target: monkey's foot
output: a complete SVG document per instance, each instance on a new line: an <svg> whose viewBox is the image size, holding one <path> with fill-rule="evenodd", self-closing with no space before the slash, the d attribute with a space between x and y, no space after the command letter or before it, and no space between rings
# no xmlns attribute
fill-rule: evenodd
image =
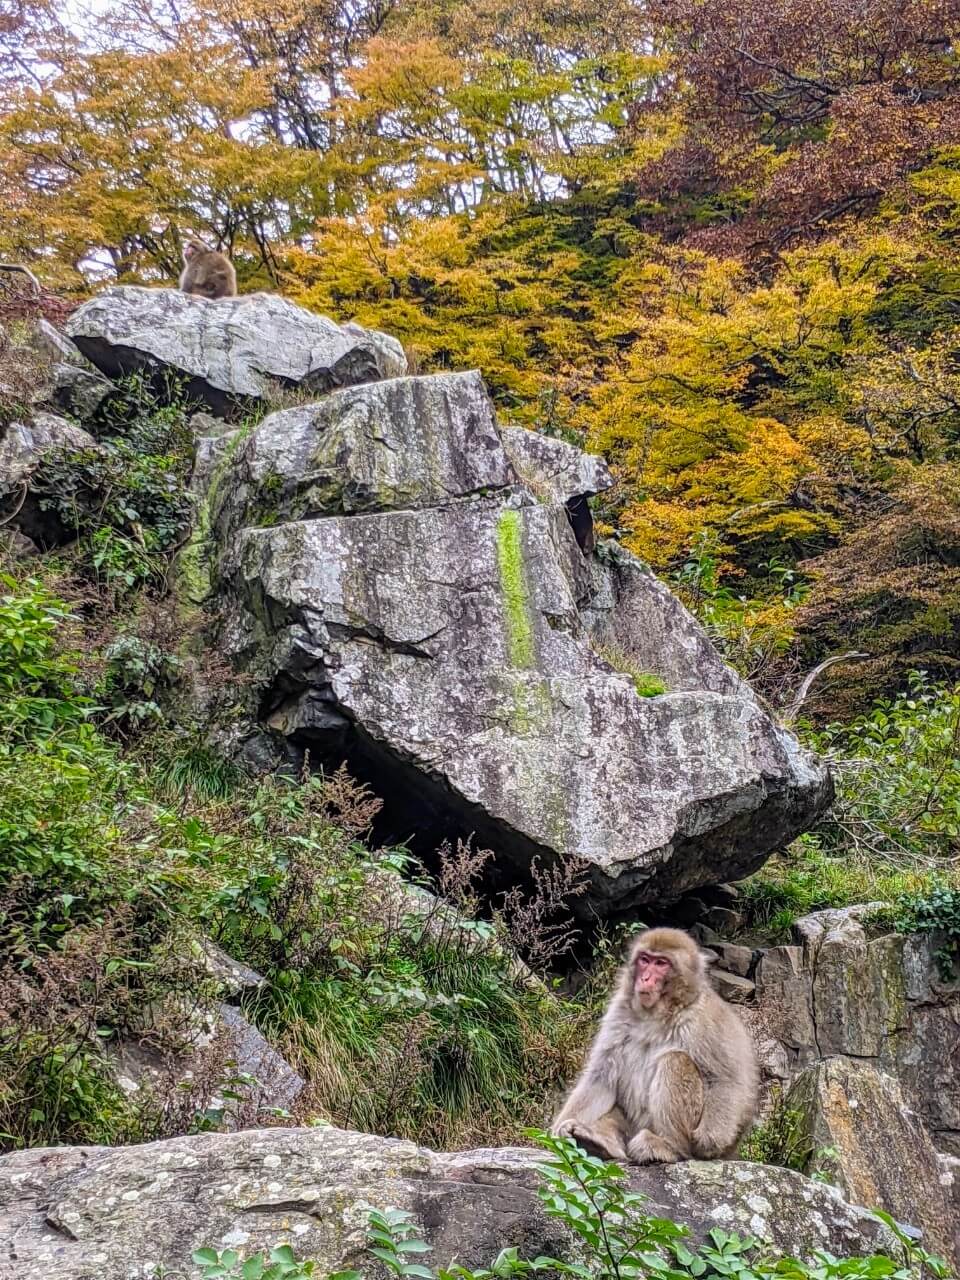
<svg viewBox="0 0 960 1280"><path fill-rule="evenodd" d="M589 1154L605 1160L627 1161L628 1156L619 1135L604 1125L591 1126L575 1121L564 1121L554 1129L555 1136L571 1138Z"/></svg>
<svg viewBox="0 0 960 1280"><path fill-rule="evenodd" d="M678 1162L685 1157L668 1141L648 1129L642 1129L628 1143L627 1150L630 1160L638 1164Z"/></svg>

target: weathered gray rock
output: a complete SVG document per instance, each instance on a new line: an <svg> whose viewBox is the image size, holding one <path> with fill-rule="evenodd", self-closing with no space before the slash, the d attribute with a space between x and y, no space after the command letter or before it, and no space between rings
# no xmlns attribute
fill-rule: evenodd
<svg viewBox="0 0 960 1280"><path fill-rule="evenodd" d="M17 1152L0 1160L0 1272L73 1280L148 1280L160 1267L185 1278L197 1276L190 1254L199 1247L234 1248L248 1255L288 1241L300 1257L317 1259L320 1273L364 1264L369 1209L406 1208L435 1249L430 1260L441 1266L455 1260L466 1267L488 1266L504 1246L515 1245L524 1257L571 1254L564 1228L544 1215L536 1194L538 1153L516 1149L436 1153L407 1142L329 1129L279 1129L181 1138L141 1147L48 1149ZM787 1170L733 1162L655 1167L633 1171L632 1184L651 1198L645 1210L689 1224L698 1239L715 1226L754 1235L782 1251L804 1256L821 1247L840 1255L872 1252L889 1240L883 1227L832 1189Z"/></svg>
<svg viewBox="0 0 960 1280"><path fill-rule="evenodd" d="M935 956L943 941L935 935L905 936L887 933L871 938L870 919L880 904L873 903L814 913L795 922L794 931L804 945L763 950L756 968L758 1028L784 1046L792 1077L805 1065L838 1055L867 1060L900 1082L909 1106L920 1114L937 1148L960 1155L960 980L944 978Z"/></svg>
<svg viewBox="0 0 960 1280"><path fill-rule="evenodd" d="M225 998L234 998L248 992L262 988L268 983L263 976L244 963L234 959L209 938L201 938L196 944L201 966L206 974L215 980Z"/></svg>
<svg viewBox="0 0 960 1280"><path fill-rule="evenodd" d="M101 374L85 358L73 342L46 320L41 318L31 325L28 341L30 346L44 357L44 375L37 386L36 399L37 404L47 404L78 419L82 423L90 423L95 420L101 407L113 390L113 384Z"/></svg>
<svg viewBox="0 0 960 1280"><path fill-rule="evenodd" d="M402 348L394 338L353 325L341 326L279 297L262 293L215 301L187 295L178 290L120 286L106 289L77 309L67 322L67 332L82 352L110 378L137 370L168 370L184 376L189 392L205 401L216 412L226 416L286 386L320 394L335 387L400 375L407 367Z"/></svg>
<svg viewBox="0 0 960 1280"><path fill-rule="evenodd" d="M478 372L400 378L335 392L317 403L280 411L266 418L238 451L219 517L222 533L263 522L265 516L272 523L329 515L435 506L486 490L500 490L518 481L500 439L492 405Z"/></svg>
<svg viewBox="0 0 960 1280"><path fill-rule="evenodd" d="M238 433L234 431L227 431L215 435L199 436L196 441L196 449L190 481L190 489L202 501L206 499L215 473L230 451Z"/></svg>
<svg viewBox="0 0 960 1280"><path fill-rule="evenodd" d="M0 561L5 559L9 562L15 563L32 558L40 554L39 549L35 543L18 529L12 527L0 528Z"/></svg>
<svg viewBox="0 0 960 1280"><path fill-rule="evenodd" d="M54 383L51 397L54 404L62 411L70 414L84 423L94 422L103 406L114 390L114 385L105 377L94 370L88 370L69 363L58 363L53 370Z"/></svg>
<svg viewBox="0 0 960 1280"><path fill-rule="evenodd" d="M382 837L416 835L419 850L429 851L453 830L495 850L501 884L525 876L536 857L582 859L591 882L576 908L606 914L746 873L817 816L832 796L827 770L767 714L744 682L725 666L697 623L647 569L616 547L586 558L575 536L567 502L540 501L518 480L479 376L468 373L390 381L338 392L319 404L271 415L243 440L217 477L208 519L222 552L217 576L226 613L224 647L251 673L262 720L296 767L308 749L313 762L347 763L385 799ZM596 459L575 466L563 445L558 497L569 494L573 480L606 483ZM645 671L668 686L661 696L641 696Z"/></svg>
<svg viewBox="0 0 960 1280"><path fill-rule="evenodd" d="M504 427L499 430L503 445L522 482L544 501L559 506L574 498L592 496L611 487L614 482L606 462L600 456L588 454L564 442L521 427Z"/></svg>
<svg viewBox="0 0 960 1280"><path fill-rule="evenodd" d="M5 430L0 426L0 518L7 520L11 529L44 551L60 545L71 536L55 512L42 506L30 482L45 456L58 451L94 451L101 448L91 435L77 425L53 413L36 411L28 421L10 423Z"/></svg>
<svg viewBox="0 0 960 1280"><path fill-rule="evenodd" d="M237 1071L253 1080L258 1106L288 1111L306 1086L306 1082L272 1046L261 1033L235 1007L223 1003L218 1010L219 1023L227 1029L232 1041L232 1053Z"/></svg>
<svg viewBox="0 0 960 1280"><path fill-rule="evenodd" d="M11 423L0 437L0 493L10 494L28 480L45 454L53 449L81 450L98 448L95 439L81 428L62 417L48 412L36 412L29 421Z"/></svg>
<svg viewBox="0 0 960 1280"><path fill-rule="evenodd" d="M305 1080L234 1006L224 1003L208 1010L199 1008L188 1011L189 1026L185 1025L177 1047L163 1044L155 1030L145 1037L127 1036L109 1050L114 1076L121 1089L149 1111L151 1099L171 1090L193 1090L198 1108L218 1118L219 1126L228 1131L266 1122L270 1116L288 1113L306 1086ZM208 1091L201 1098L197 1092L201 1089Z"/></svg>
<svg viewBox="0 0 960 1280"><path fill-rule="evenodd" d="M765 1029L785 1046L790 1062L802 1066L819 1056L816 1041L816 1027L814 1022L811 974L805 970L802 947L782 946L765 950L758 964L755 977L758 1001L765 1014Z"/></svg>
<svg viewBox="0 0 960 1280"><path fill-rule="evenodd" d="M592 598L591 574L562 509L540 505L518 491L424 509L308 521L243 531L230 541L224 567L234 604L227 643L239 659L257 672L268 726L294 749L310 748L312 758L348 758L365 775L364 759L376 755L377 786L405 839L412 830L425 845L440 843L429 822L433 807L522 872L543 853L583 859L591 874L590 893L576 905L605 913L671 895L719 877L744 875L820 810L831 795L826 773L761 707L743 683L731 681L729 694L687 685L658 697L639 697L631 675L614 670L595 652L579 606ZM633 574L627 587L662 599L662 590L650 575ZM699 629L691 617L674 614L674 645ZM402 769L417 771L416 790L398 780Z"/></svg>
<svg viewBox="0 0 960 1280"><path fill-rule="evenodd" d="M882 1207L899 1221L922 1229L925 1247L949 1260L960 1260L960 1223L953 1218L951 1199L942 1182L942 1171L934 1148L917 1115L908 1109L898 1082L869 1063L836 1056L804 1071L788 1094L787 1105L802 1117L802 1131L809 1149L809 1166L818 1166L817 1152L828 1150L828 1170L848 1198L856 1202Z"/></svg>
<svg viewBox="0 0 960 1280"><path fill-rule="evenodd" d="M753 951L750 947L722 942L718 948L719 962L722 968L728 972L743 977L748 977L753 961Z"/></svg>
<svg viewBox="0 0 960 1280"><path fill-rule="evenodd" d="M755 983L747 978L726 971L722 969L713 969L711 973L711 979L718 993L728 1002L738 1004L747 1004L753 1000L755 992Z"/></svg>

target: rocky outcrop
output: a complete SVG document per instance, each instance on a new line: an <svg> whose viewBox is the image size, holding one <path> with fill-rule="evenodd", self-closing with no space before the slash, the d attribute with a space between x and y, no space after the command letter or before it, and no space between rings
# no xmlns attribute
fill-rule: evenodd
<svg viewBox="0 0 960 1280"><path fill-rule="evenodd" d="M248 759L342 761L385 800L381 838L415 839L425 852L447 837L472 834L495 851L501 880L524 878L535 858L582 859L590 884L577 909L608 914L749 872L820 813L832 795L827 772L761 706L747 685L725 666L695 620L643 565L611 544L586 557L568 505L580 482L597 489L611 483L603 464L555 442L524 450L513 437L508 448L477 373L406 378L338 391L319 403L270 415L236 448L211 485L209 521L220 547L219 581L228 619L222 642L253 678L261 728L243 744Z"/></svg>
<svg viewBox="0 0 960 1280"><path fill-rule="evenodd" d="M793 1079L802 1068L828 1058L841 1057L865 1061L900 1082L907 1105L919 1114L938 1150L960 1155L960 979L944 979L935 956L944 941L934 935L904 935L879 931L868 922L879 904L867 904L841 910L818 912L800 919L793 925L798 944L759 950L751 973L756 983L755 1021L765 1036L771 1037L781 1049L787 1062L787 1079Z"/></svg>
<svg viewBox="0 0 960 1280"><path fill-rule="evenodd" d="M944 1185L936 1151L918 1116L908 1108L898 1082L868 1062L836 1056L803 1071L788 1094L787 1106L800 1116L799 1138L808 1152L813 1167L824 1161L829 1176L853 1202L881 1206L900 1222L908 1222L922 1231L926 1248L949 1260L960 1261L960 1222L954 1216L951 1194Z"/></svg>
<svg viewBox="0 0 960 1280"><path fill-rule="evenodd" d="M0 1270L67 1280L145 1280L160 1273L194 1277L191 1253L200 1247L233 1248L246 1255L289 1241L299 1257L319 1260L318 1274L365 1263L366 1226L369 1209L405 1208L433 1247L432 1262L443 1266L453 1259L467 1267L488 1266L505 1246L515 1245L522 1257L571 1255L563 1226L546 1217L536 1194L538 1153L516 1149L436 1153L407 1142L326 1128L258 1130L180 1138L140 1147L34 1149L0 1158ZM653 1167L631 1172L632 1186L651 1198L643 1211L689 1224L697 1240L715 1226L751 1235L790 1255L808 1256L816 1248L842 1255L872 1252L887 1241L885 1229L833 1189L787 1170L733 1162Z"/></svg>
<svg viewBox="0 0 960 1280"><path fill-rule="evenodd" d="M58 409L85 424L94 422L113 391L113 384L82 356L78 348L48 321L40 319L35 324L30 343L44 355L49 363L49 374L38 387L38 401L48 402Z"/></svg>
<svg viewBox="0 0 960 1280"><path fill-rule="evenodd" d="M400 344L391 337L350 324L340 326L276 296L261 293L214 301L171 290L121 286L106 289L74 311L67 324L67 333L97 368L112 378L135 371L170 372L182 378L188 392L222 415L242 414L248 407L286 387L320 395L332 388L403 374L407 362Z"/></svg>
<svg viewBox="0 0 960 1280"><path fill-rule="evenodd" d="M16 533L42 549L57 547L67 538L68 532L52 510L45 509L31 484L31 480L46 455L64 451L72 452L96 450L100 447L88 432L59 415L38 410L27 420L0 427L0 518L9 521L16 518Z"/></svg>

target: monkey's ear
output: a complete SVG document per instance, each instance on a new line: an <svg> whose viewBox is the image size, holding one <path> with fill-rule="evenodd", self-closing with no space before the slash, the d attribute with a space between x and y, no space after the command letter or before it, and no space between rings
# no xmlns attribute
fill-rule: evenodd
<svg viewBox="0 0 960 1280"><path fill-rule="evenodd" d="M719 953L707 947L701 947L699 950L705 965L708 969L716 964L720 958Z"/></svg>

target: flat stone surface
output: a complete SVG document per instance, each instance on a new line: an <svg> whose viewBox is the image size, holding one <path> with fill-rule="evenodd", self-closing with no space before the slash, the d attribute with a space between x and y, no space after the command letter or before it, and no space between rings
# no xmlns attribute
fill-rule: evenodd
<svg viewBox="0 0 960 1280"><path fill-rule="evenodd" d="M369 1209L406 1208L433 1247L430 1265L489 1266L503 1247L516 1246L523 1257L571 1255L564 1228L544 1215L536 1194L540 1153L517 1149L437 1153L408 1142L327 1128L258 1130L180 1138L138 1147L35 1149L0 1158L0 1273L72 1280L152 1280L158 1267L191 1280L197 1273L190 1256L197 1247L234 1248L246 1256L288 1241L301 1259L317 1259L321 1276L339 1268L369 1265L364 1250ZM753 1234L782 1252L804 1256L821 1247L839 1255L872 1252L885 1240L884 1229L832 1189L788 1170L734 1162L652 1167L632 1172L632 1185L651 1198L645 1212L670 1216L690 1226L697 1240L713 1227Z"/></svg>
<svg viewBox="0 0 960 1280"><path fill-rule="evenodd" d="M333 388L404 374L407 362L400 344L392 337L351 324L343 326L274 295L260 293L214 301L182 293L178 289L117 286L103 290L72 313L65 330L83 354L111 378L141 369L183 374L190 392L219 414L242 412L249 402L267 397L283 387L295 387L320 394Z"/></svg>

